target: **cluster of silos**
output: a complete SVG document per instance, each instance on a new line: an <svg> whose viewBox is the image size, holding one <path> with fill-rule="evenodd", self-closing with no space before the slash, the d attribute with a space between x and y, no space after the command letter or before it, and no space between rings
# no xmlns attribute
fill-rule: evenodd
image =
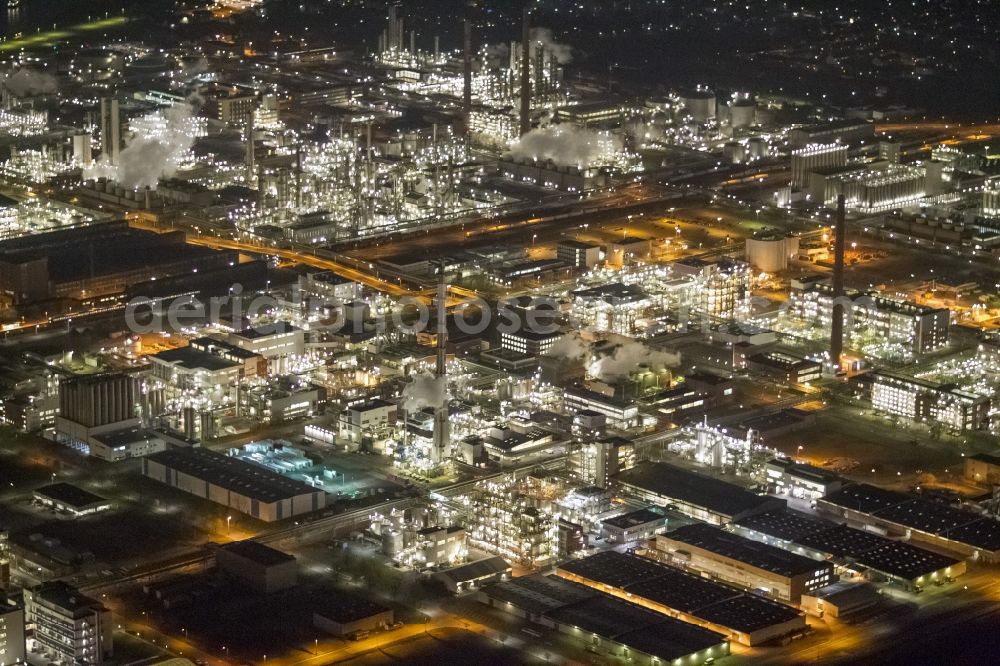
<svg viewBox="0 0 1000 666"><path fill-rule="evenodd" d="M403 511L395 511L388 515L379 516L374 519L370 529L372 533L380 536L382 553L389 558L396 558L407 549L417 543L418 530L438 525L441 519L440 510L423 504Z"/></svg>

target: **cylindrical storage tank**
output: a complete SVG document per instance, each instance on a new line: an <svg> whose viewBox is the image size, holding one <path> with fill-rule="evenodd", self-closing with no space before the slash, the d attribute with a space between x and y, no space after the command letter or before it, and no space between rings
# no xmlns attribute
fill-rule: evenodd
<svg viewBox="0 0 1000 666"><path fill-rule="evenodd" d="M753 99L741 98L730 103L729 107L730 125L734 130L748 127L754 124L756 119L756 103Z"/></svg>
<svg viewBox="0 0 1000 666"><path fill-rule="evenodd" d="M748 261L755 269L768 273L776 273L787 269L790 258L798 253L799 245L799 238L792 236L770 236L758 238L748 238L746 242L746 257Z"/></svg>
<svg viewBox="0 0 1000 666"><path fill-rule="evenodd" d="M388 557L395 557L404 549L404 536L402 532L388 527L384 527L381 534L382 540L382 553Z"/></svg>
<svg viewBox="0 0 1000 666"><path fill-rule="evenodd" d="M741 143L733 141L725 143L723 147L723 153L724 161L731 164L737 164L745 161L746 155L746 151L744 147Z"/></svg>
<svg viewBox="0 0 1000 666"><path fill-rule="evenodd" d="M747 143L747 151L750 159L761 159L767 156L767 145L764 139L760 137L751 137Z"/></svg>
<svg viewBox="0 0 1000 666"><path fill-rule="evenodd" d="M690 116L697 122L705 122L716 116L716 100L715 93L708 89L698 89L681 94L681 101Z"/></svg>

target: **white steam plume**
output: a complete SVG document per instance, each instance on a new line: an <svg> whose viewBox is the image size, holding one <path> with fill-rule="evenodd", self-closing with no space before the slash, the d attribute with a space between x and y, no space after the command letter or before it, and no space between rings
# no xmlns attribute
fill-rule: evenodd
<svg viewBox="0 0 1000 666"><path fill-rule="evenodd" d="M3 83L12 94L18 97L23 97L27 95L37 95L54 93L58 91L58 80L53 75L30 68L23 67L4 77Z"/></svg>
<svg viewBox="0 0 1000 666"><path fill-rule="evenodd" d="M678 354L655 350L651 349L639 342L631 341L616 347L612 353L602 357L593 362L588 369L589 373L593 376L603 380L612 380L626 376L640 365L644 364L655 370L676 366L681 362Z"/></svg>
<svg viewBox="0 0 1000 666"><path fill-rule="evenodd" d="M484 61L487 67L493 68L500 66L509 61L510 49L506 43L489 44L484 50Z"/></svg>
<svg viewBox="0 0 1000 666"><path fill-rule="evenodd" d="M543 47L546 52L551 53L556 62L560 64L567 64L572 61L572 48L568 45L557 42L553 39L552 31L547 28L532 28L529 34L531 42L531 55L534 56L536 48L539 46Z"/></svg>
<svg viewBox="0 0 1000 666"><path fill-rule="evenodd" d="M428 407L435 408L443 406L447 398L447 379L443 377L436 377L429 373L421 373L414 376L413 380L403 389L402 394L404 400L403 407L406 412L412 413Z"/></svg>
<svg viewBox="0 0 1000 666"><path fill-rule="evenodd" d="M576 331L565 334L553 343L545 355L548 356L562 358L568 360L582 360L587 358L591 350L591 345Z"/></svg>
<svg viewBox="0 0 1000 666"><path fill-rule="evenodd" d="M624 145L620 137L574 126L569 124L557 124L532 130L523 136L511 146L510 154L516 158L531 160L550 161L560 166L573 166L583 169L612 162L616 154L623 150Z"/></svg>
<svg viewBox="0 0 1000 666"><path fill-rule="evenodd" d="M175 175L185 156L195 142L196 134L190 122L194 109L187 103L149 114L136 123L139 129L126 142L125 148L120 152L118 164L113 166L103 159L84 171L84 179L105 177L115 180L122 186L130 189L147 187L155 188L161 178L169 178Z"/></svg>

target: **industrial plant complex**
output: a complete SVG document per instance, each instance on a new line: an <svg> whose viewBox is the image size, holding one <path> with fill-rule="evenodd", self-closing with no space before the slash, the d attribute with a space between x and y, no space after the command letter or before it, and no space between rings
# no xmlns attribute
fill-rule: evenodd
<svg viewBox="0 0 1000 666"><path fill-rule="evenodd" d="M0 665L323 666L327 664L956 664L1000 662L1000 154L996 78L1000 17L995 3L785 3L430 0L196 0L180 3L11 0L0 44Z"/></svg>

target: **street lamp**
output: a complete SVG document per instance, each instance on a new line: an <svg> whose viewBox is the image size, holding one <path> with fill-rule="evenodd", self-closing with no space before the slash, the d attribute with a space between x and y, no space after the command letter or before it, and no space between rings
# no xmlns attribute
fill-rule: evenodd
<svg viewBox="0 0 1000 666"><path fill-rule="evenodd" d="M227 535L231 533L231 524L232 516L230 515L231 516L227 516Z"/></svg>

